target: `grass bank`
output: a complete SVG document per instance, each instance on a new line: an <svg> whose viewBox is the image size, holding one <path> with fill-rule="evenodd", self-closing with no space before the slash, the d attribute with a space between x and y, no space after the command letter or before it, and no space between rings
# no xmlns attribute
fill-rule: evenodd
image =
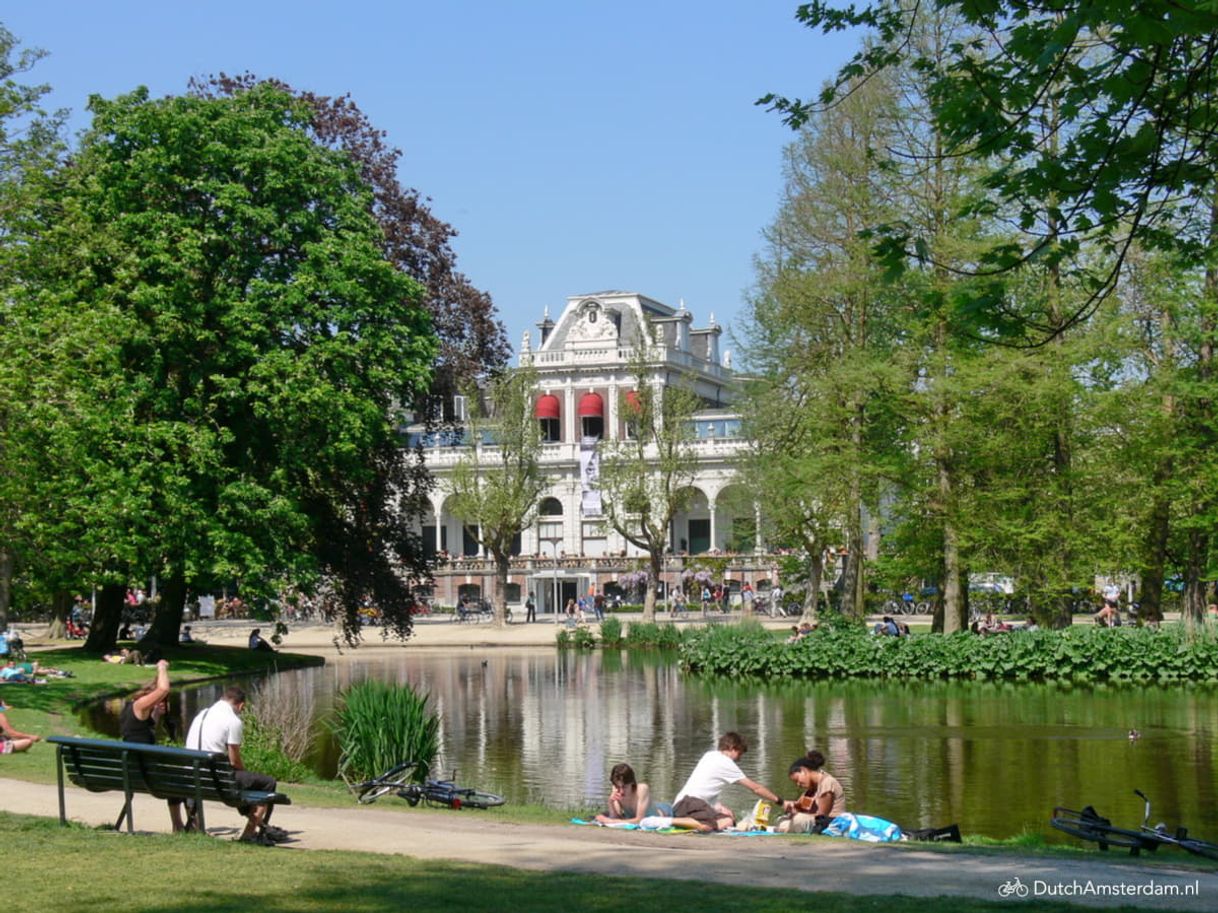
<svg viewBox="0 0 1218 913"><path fill-rule="evenodd" d="M16 728L43 736L56 735L98 736L79 721L79 710L85 703L111 696L128 694L156 676L154 667L111 664L83 651L78 645L33 651L29 657L48 667L58 668L73 674L71 678L50 678L45 685L0 685L0 699L11 708L7 715ZM173 683L179 685L325 664L321 657L281 652L273 654L236 647L200 644L164 649ZM28 753L6 756L0 768L4 775L51 783L55 777L54 754L48 745L35 745Z"/></svg>
<svg viewBox="0 0 1218 913"><path fill-rule="evenodd" d="M664 913L689 906L692 895L701 897L719 912L763 913L814 909L821 913L924 913L928 909L950 908L961 913L996 913L1010 910L1010 902L895 896L857 896L832 893L811 894L756 886L694 886L686 882L580 874L540 873L497 866L421 861L403 857L328 851L298 852L251 847L205 837L127 836L75 826L63 828L51 820L0 813L0 843L17 849L18 863L4 876L10 892L24 908L117 913L159 913L167 908L183 913L243 913L254 908L265 913L352 911L371 913L526 910L530 913L631 910L640 913ZM1056 913L1079 909L1061 903L1021 902L1020 909ZM156 873L154 877L130 877L136 873Z"/></svg>

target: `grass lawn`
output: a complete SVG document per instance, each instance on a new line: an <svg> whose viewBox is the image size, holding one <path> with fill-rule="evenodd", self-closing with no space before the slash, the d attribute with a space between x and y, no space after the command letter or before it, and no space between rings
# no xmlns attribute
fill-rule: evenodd
<svg viewBox="0 0 1218 913"><path fill-rule="evenodd" d="M694 886L687 882L574 874L544 874L496 866L418 861L401 857L326 851L307 852L246 846L206 837L133 836L75 826L61 827L53 820L0 813L0 843L7 847L6 889L22 909L119 913L247 913L357 911L361 913L477 911L631 911L635 913L665 913L694 906L730 913L771 913L814 910L818 913L921 913L948 907L957 913L1010 911L1011 902L805 893L754 886ZM1061 903L1020 902L1020 910L1063 911L1079 909Z"/></svg>
<svg viewBox="0 0 1218 913"><path fill-rule="evenodd" d="M73 678L50 678L46 685L0 684L0 698L10 709L7 714L11 724L20 730L41 735L67 735L98 736L81 725L77 710L82 704L108 696L128 694L155 677L155 667L105 663L93 654L86 654L78 645L30 652L30 658L46 666L72 672ZM194 644L164 649L165 658L170 661L170 676L175 685L212 679L323 664L324 660L319 657L288 653L272 654L235 647ZM52 783L55 778L54 753L50 746L37 744L28 753L5 756L0 764L0 775Z"/></svg>

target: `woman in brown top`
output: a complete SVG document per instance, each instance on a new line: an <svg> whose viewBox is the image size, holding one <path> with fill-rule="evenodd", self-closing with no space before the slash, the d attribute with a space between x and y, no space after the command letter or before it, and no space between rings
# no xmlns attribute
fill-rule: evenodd
<svg viewBox="0 0 1218 913"><path fill-rule="evenodd" d="M776 825L776 831L784 833L812 833L818 816L835 817L846 812L846 805L841 784L833 776L822 770L825 760L821 752L813 750L790 765L788 775L792 782L799 786L803 792L796 800L783 802L784 815Z"/></svg>

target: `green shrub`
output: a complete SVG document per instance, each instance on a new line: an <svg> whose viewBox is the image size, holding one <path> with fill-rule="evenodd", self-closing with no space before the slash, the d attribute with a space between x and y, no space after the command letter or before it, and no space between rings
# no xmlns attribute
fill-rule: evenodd
<svg viewBox="0 0 1218 913"><path fill-rule="evenodd" d="M570 647L572 639L571 634L566 628L560 628L556 634L556 646L560 649L566 649Z"/></svg>
<svg viewBox="0 0 1218 913"><path fill-rule="evenodd" d="M256 717L246 715L242 747L242 762L247 768L273 777L280 782L300 783L307 779L311 772L307 766L299 761L294 760L283 750L281 734L276 731L259 725Z"/></svg>
<svg viewBox="0 0 1218 913"><path fill-rule="evenodd" d="M685 635L682 630L670 623L662 624L638 622L632 622L627 626L626 637L626 645L630 648L663 649L674 649L680 645Z"/></svg>
<svg viewBox="0 0 1218 913"><path fill-rule="evenodd" d="M1212 681L1218 679L1218 638L1212 630L1191 634L1184 626L1167 629L1078 627L1064 630L1018 631L984 637L965 632L949 635L919 635L899 638L872 635L858 625L824 627L792 644L756 626L728 625L691 630L680 647L681 664L690 671L735 677L792 678L868 677L873 678L1069 681L1087 682Z"/></svg>
<svg viewBox="0 0 1218 913"><path fill-rule="evenodd" d="M579 625L572 633L571 642L574 647L581 649L591 649L595 648L597 642L595 633L589 628L583 625Z"/></svg>
<svg viewBox="0 0 1218 913"><path fill-rule="evenodd" d="M339 694L333 728L340 750L338 773L347 782L356 782L376 776L404 761L413 760L430 767L438 751L438 716L428 708L428 696L417 692L409 685L370 680L353 685Z"/></svg>
<svg viewBox="0 0 1218 913"><path fill-rule="evenodd" d="M614 649L620 647L623 642L623 625L619 618L610 615L600 624L600 633L602 644L605 648Z"/></svg>

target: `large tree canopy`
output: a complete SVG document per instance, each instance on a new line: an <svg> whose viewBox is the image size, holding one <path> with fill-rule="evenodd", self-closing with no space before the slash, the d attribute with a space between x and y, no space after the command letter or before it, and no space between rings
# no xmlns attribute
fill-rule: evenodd
<svg viewBox="0 0 1218 913"><path fill-rule="evenodd" d="M990 0L885 0L860 6L817 0L799 7L795 16L806 25L829 32L864 26L872 38L815 102L768 96L762 99L795 126L878 70L902 61L934 75L932 111L946 142L945 153L986 159L996 163L988 181L993 194L977 203L1021 233L992 248L975 266L976 273L1002 273L1032 260L1076 270L1091 290L1058 326L1031 327L1054 332L1093 311L1096 302L1115 286L1133 240L1186 249L1196 259L1212 244L1208 204L1218 166L1218 106L1215 102L1218 10L1210 0ZM930 3L952 10L977 31L954 45L948 66L939 65L909 40L919 7ZM887 224L889 262L896 265L911 254L926 254L909 225ZM1002 317L1002 289L996 285L986 304ZM1083 241L1097 245L1084 252Z"/></svg>
<svg viewBox="0 0 1218 913"><path fill-rule="evenodd" d="M371 591L399 631L408 631L410 593L397 571L424 573L417 541L407 530L421 482L398 445L395 410L427 388L437 347L419 285L386 258L369 188L347 154L323 147L310 134L312 109L282 90L263 84L227 97L150 99L143 89L114 101L92 98L93 125L52 193L38 246L40 271L12 296L4 332L24 340L26 375L40 374L44 390L30 401L24 421L60 459L40 485L50 509L27 521L72 550L102 584L155 573L174 584L172 591L234 579L253 589L327 572L338 580L351 634L359 599ZM102 623L91 646L105 649L112 635Z"/></svg>
<svg viewBox="0 0 1218 913"><path fill-rule="evenodd" d="M350 96L330 97L295 89L273 78L265 83L294 95L312 111L306 127L319 144L348 153L372 191L372 211L383 231L382 248L388 260L425 287L423 305L429 312L440 344L432 390L452 395L489 367L504 366L510 351L502 324L496 317L490 295L475 288L456 268L456 257L450 243L457 233L452 226L436 217L417 190L403 186L399 180L400 150L386 144L386 134L374 126ZM238 76L220 75L204 81L192 81L191 90L202 96L228 96L247 91L265 81L249 73Z"/></svg>

